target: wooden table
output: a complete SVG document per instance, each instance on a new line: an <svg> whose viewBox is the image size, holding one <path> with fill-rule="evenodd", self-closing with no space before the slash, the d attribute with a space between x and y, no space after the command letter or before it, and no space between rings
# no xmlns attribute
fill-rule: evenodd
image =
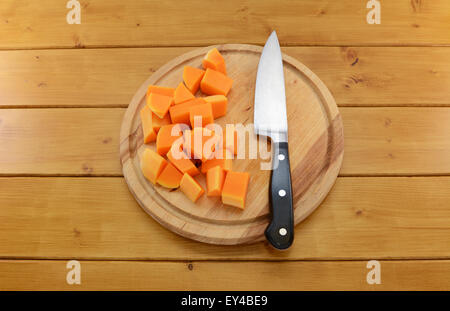
<svg viewBox="0 0 450 311"><path fill-rule="evenodd" d="M424 1L417 0L381 1L381 25L366 23L366 1L343 0L339 1L240 0L216 1L81 1L81 24L67 24L65 1L27 1L3 0L0 6L0 290L122 290L433 290L450 289L450 39L450 2L446 0ZM313 70L327 85L335 97L343 117L345 137L344 163L334 188L316 212L296 228L296 242L288 252L277 252L265 243L228 247L206 245L177 236L160 226L137 205L124 182L118 157L119 128L127 104L141 83L158 68L172 58L196 47L219 43L240 43L263 44L272 29L276 29L285 53L298 59ZM81 263L81 285L68 285L66 262L75 259ZM369 285L366 280L368 260L378 260L381 266L381 284Z"/></svg>

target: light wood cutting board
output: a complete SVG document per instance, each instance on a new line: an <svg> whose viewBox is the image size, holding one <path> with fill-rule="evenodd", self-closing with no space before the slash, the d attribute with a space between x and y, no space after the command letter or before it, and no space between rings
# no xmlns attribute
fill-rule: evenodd
<svg viewBox="0 0 450 311"><path fill-rule="evenodd" d="M140 172L140 156L145 148L155 148L154 144L143 145L143 136L139 112L145 104L145 96L148 85L153 84L175 88L182 80L183 66L188 65L201 68L201 59L211 47L205 47L183 54L163 66L157 71L142 85L133 98L125 114L120 133L120 157L125 178L130 190L142 208L163 226L185 237L208 243L230 245L256 242L264 239L264 231L268 223L270 215L268 200L268 191L270 171L260 169L260 163L268 161L261 159L237 159L233 161L233 170L250 172L251 177L245 210L223 205L219 198L202 197L194 204L179 190L174 191L149 183ZM336 179L343 159L343 128L340 114L334 99L324 84L314 73L301 63L293 58L283 54L287 104L290 155L294 204L295 225L299 223L315 210L330 190ZM226 60L228 74L234 81L233 87L228 96L228 110L227 115L216 120L217 124L238 123L248 124L253 122L254 92L257 68L262 49L258 46L237 44L225 44L217 47ZM257 140L255 135L251 134L247 138L247 144ZM204 185L204 176L200 176L197 180Z"/></svg>

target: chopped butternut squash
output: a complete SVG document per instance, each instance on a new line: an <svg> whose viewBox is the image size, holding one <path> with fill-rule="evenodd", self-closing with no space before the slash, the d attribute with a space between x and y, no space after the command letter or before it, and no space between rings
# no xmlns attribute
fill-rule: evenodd
<svg viewBox="0 0 450 311"><path fill-rule="evenodd" d="M194 164L188 157L182 148L178 148L177 144L173 144L171 148L167 154L167 157L172 164L180 171L183 173L187 173L192 176L198 175L200 173L198 169Z"/></svg>
<svg viewBox="0 0 450 311"><path fill-rule="evenodd" d="M214 156L215 148L221 138L206 128L197 127L191 130L186 130L184 133L184 141L183 146L186 153L193 159L201 159L203 163Z"/></svg>
<svg viewBox="0 0 450 311"><path fill-rule="evenodd" d="M234 125L227 125L225 132L223 135L223 147L231 151L235 155L237 155L238 147L238 137L237 132L235 129Z"/></svg>
<svg viewBox="0 0 450 311"><path fill-rule="evenodd" d="M180 184L180 189L191 201L195 202L203 195L204 191L204 190L200 185L193 177L186 173L185 173L182 178Z"/></svg>
<svg viewBox="0 0 450 311"><path fill-rule="evenodd" d="M161 156L152 150L150 149L145 149L142 155L141 160L141 168L144 176L150 181L154 184L156 183L157 179L168 162Z"/></svg>
<svg viewBox="0 0 450 311"><path fill-rule="evenodd" d="M164 187L171 189L178 188L180 185L181 180L183 176L183 174L178 171L173 164L169 162L164 168L161 173L157 179L157 183Z"/></svg>
<svg viewBox="0 0 450 311"><path fill-rule="evenodd" d="M161 126L166 125L168 125L172 123L169 114L166 114L162 119L152 112L152 123L153 129L157 134Z"/></svg>
<svg viewBox="0 0 450 311"><path fill-rule="evenodd" d="M175 90L174 95L174 103L175 105L183 103L190 100L194 99L195 97L190 91L184 84L182 81Z"/></svg>
<svg viewBox="0 0 450 311"><path fill-rule="evenodd" d="M154 93L171 97L173 97L175 89L173 88L150 85L148 88L147 93L147 97L152 93Z"/></svg>
<svg viewBox="0 0 450 311"><path fill-rule="evenodd" d="M155 93L150 93L150 94L147 98L147 104L152 111L153 112L160 118L164 118L172 104L173 98L168 96L162 95Z"/></svg>
<svg viewBox="0 0 450 311"><path fill-rule="evenodd" d="M140 112L141 121L142 125L144 141L144 143L148 143L152 142L156 140L156 133L154 130L152 119L152 114L153 114L149 107L146 104L143 109Z"/></svg>
<svg viewBox="0 0 450 311"><path fill-rule="evenodd" d="M184 103L170 107L169 112L172 122L173 123L179 123L190 124L190 108L195 106L197 105L201 105L206 103L204 99L202 98L195 98L193 99L188 101Z"/></svg>
<svg viewBox="0 0 450 311"><path fill-rule="evenodd" d="M223 184L225 179L226 173L225 169L224 171L220 166L215 166L207 171L206 175L207 185L207 196L221 196Z"/></svg>
<svg viewBox="0 0 450 311"><path fill-rule="evenodd" d="M245 203L249 180L249 174L245 172L228 171L225 178L224 184L222 190L222 200L223 204L225 204L237 207L243 209L245 208Z"/></svg>
<svg viewBox="0 0 450 311"><path fill-rule="evenodd" d="M213 123L206 125L205 127L210 130L214 131L219 138L220 138L218 144L219 149L225 149L225 148L229 150L235 155L237 155L238 145L238 137L237 132L234 125L232 124L227 124L225 128L221 128L220 125ZM218 131L217 127L220 127L220 131L219 129Z"/></svg>
<svg viewBox="0 0 450 311"><path fill-rule="evenodd" d="M203 127L209 124L213 123L214 119L213 114L212 107L211 103L206 103L202 105L197 105L190 108L189 114L190 118L190 123L192 128L197 127Z"/></svg>
<svg viewBox="0 0 450 311"><path fill-rule="evenodd" d="M200 86L200 83L202 79L205 72L204 70L189 66L185 66L183 72L183 79L185 84L191 93L194 94L197 92Z"/></svg>
<svg viewBox="0 0 450 311"><path fill-rule="evenodd" d="M140 112L142 127L144 135L144 143L149 143L156 140L156 152L146 148L141 158L141 168L144 176L151 182L170 189L179 188L191 201L196 202L206 191L193 177L201 173L206 174L207 197L221 197L222 203L244 209L250 177L248 173L232 171L232 162L238 148L238 135L234 126L228 125L224 128L214 123L215 119L226 115L228 103L227 96L233 84L233 80L227 76L225 60L217 48L212 48L206 55L202 61L204 70L190 66L185 66L183 70L183 80L176 89L151 85L147 89L147 104ZM200 89L205 97L195 97L196 92Z"/></svg>
<svg viewBox="0 0 450 311"><path fill-rule="evenodd" d="M156 145L157 151L160 155L165 155L170 149L173 143L183 135L183 132L181 127L180 124L171 124L169 125L165 125L161 127L157 135L156 141Z"/></svg>
<svg viewBox="0 0 450 311"><path fill-rule="evenodd" d="M230 90L233 83L232 79L220 72L208 68L205 73L200 85L202 92L209 95L222 95L226 96Z"/></svg>
<svg viewBox="0 0 450 311"><path fill-rule="evenodd" d="M221 149L223 150L215 151L214 153L214 157L202 163L201 170L202 173L206 173L211 169L217 166L219 166L220 167L226 171L232 170L232 162L233 156L231 152L227 149Z"/></svg>
<svg viewBox="0 0 450 311"><path fill-rule="evenodd" d="M205 69L209 68L220 72L226 75L227 73L226 68L225 61L223 57L220 53L217 48L212 48L206 55L202 62L203 68Z"/></svg>
<svg viewBox="0 0 450 311"><path fill-rule="evenodd" d="M227 109L227 105L228 101L226 97L223 95L212 95L214 96L210 96L204 97L204 99L207 103L211 103L212 107L213 115L214 119L218 118L222 116L226 115Z"/></svg>

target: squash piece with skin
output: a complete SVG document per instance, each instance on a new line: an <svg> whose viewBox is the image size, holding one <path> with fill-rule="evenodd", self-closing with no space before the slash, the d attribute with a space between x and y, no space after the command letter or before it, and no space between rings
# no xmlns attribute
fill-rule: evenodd
<svg viewBox="0 0 450 311"><path fill-rule="evenodd" d="M194 99L195 97L185 85L184 85L182 81L175 90L174 95L174 103L175 105L183 103L190 100Z"/></svg>
<svg viewBox="0 0 450 311"><path fill-rule="evenodd" d="M247 194L249 179L249 174L246 172L242 172L228 171L226 175L222 190L222 200L223 204L234 206L243 209L245 208L246 194Z"/></svg>
<svg viewBox="0 0 450 311"><path fill-rule="evenodd" d="M213 123L214 120L212 107L211 103L206 103L202 105L197 105L190 108L189 114L190 118L190 123L192 128L197 127L204 127L209 124Z"/></svg>
<svg viewBox="0 0 450 311"><path fill-rule="evenodd" d="M200 85L202 92L208 95L222 95L227 96L227 95L231 88L233 83L232 79L220 72L208 68L205 73Z"/></svg>
<svg viewBox="0 0 450 311"><path fill-rule="evenodd" d="M207 196L221 196L223 184L225 179L226 173L225 169L224 171L220 166L215 166L207 171L206 175L207 185Z"/></svg>
<svg viewBox="0 0 450 311"><path fill-rule="evenodd" d="M152 111L153 112L160 118L164 118L173 102L173 98L168 96L158 94L154 93L151 93L147 98L147 104Z"/></svg>
<svg viewBox="0 0 450 311"><path fill-rule="evenodd" d="M208 160L202 163L201 170L202 173L206 173L211 169L218 166L219 167L226 171L232 170L233 156L232 152L227 149L224 149L217 151L213 154L215 154L214 158Z"/></svg>
<svg viewBox="0 0 450 311"><path fill-rule="evenodd" d="M183 174L178 171L173 164L169 162L164 168L157 179L157 183L166 188L173 189L178 188L180 185L181 180L183 176Z"/></svg>
<svg viewBox="0 0 450 311"><path fill-rule="evenodd" d="M226 97L223 95L212 95L214 96L210 96L204 97L204 99L207 103L211 103L213 114L214 119L218 118L225 115L227 111L227 105L228 101Z"/></svg>
<svg viewBox="0 0 450 311"><path fill-rule="evenodd" d="M153 150L146 148L141 157L141 163L140 163L143 174L148 180L154 184L156 184L157 179L168 162L161 156Z"/></svg>
<svg viewBox="0 0 450 311"><path fill-rule="evenodd" d="M226 75L227 73L226 69L225 60L218 50L217 48L214 48L209 51L208 52L202 62L203 68L205 69L209 68L220 72Z"/></svg>
<svg viewBox="0 0 450 311"><path fill-rule="evenodd" d="M146 92L147 97L152 93L154 93L171 97L173 97L175 89L174 88L157 86L155 85L151 85L148 87L147 94Z"/></svg>
<svg viewBox="0 0 450 311"><path fill-rule="evenodd" d="M183 72L183 80L186 86L192 94L196 94L200 86L200 83L202 79L205 72L204 70L189 66L185 66Z"/></svg>
<svg viewBox="0 0 450 311"><path fill-rule="evenodd" d="M195 98L193 99L188 101L181 104L170 107L169 112L172 122L173 123L183 123L189 125L190 123L190 115L189 115L191 107L193 107L197 105L202 105L206 103L206 101L202 98Z"/></svg>
<svg viewBox="0 0 450 311"><path fill-rule="evenodd" d="M149 107L146 104L143 109L140 111L140 115L143 133L144 143L148 143L152 142L156 140L156 133L154 130L152 118L152 114L153 114Z"/></svg>
<svg viewBox="0 0 450 311"><path fill-rule="evenodd" d="M189 174L191 176L195 176L199 174L200 172L198 169L194 164L188 157L184 152L182 148L176 144L173 144L171 148L167 154L167 157L169 160L180 172Z"/></svg>
<svg viewBox="0 0 450 311"><path fill-rule="evenodd" d="M171 148L173 143L183 135L182 127L178 124L169 124L171 125L166 125L162 126L158 132L156 140L156 145L157 153L161 155L165 155L170 149Z"/></svg>
<svg viewBox="0 0 450 311"><path fill-rule="evenodd" d="M182 178L180 184L180 189L191 201L195 203L203 194L204 190L200 185L193 177L186 173L185 173Z"/></svg>

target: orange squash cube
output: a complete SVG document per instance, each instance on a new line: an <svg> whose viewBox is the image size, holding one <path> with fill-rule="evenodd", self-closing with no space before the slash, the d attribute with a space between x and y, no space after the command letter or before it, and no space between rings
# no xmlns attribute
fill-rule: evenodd
<svg viewBox="0 0 450 311"><path fill-rule="evenodd" d="M140 115L143 133L144 141L144 143L148 143L152 142L156 140L156 133L154 130L152 119L152 114L153 114L149 107L146 104L143 109L140 111Z"/></svg>
<svg viewBox="0 0 450 311"><path fill-rule="evenodd" d="M185 140L183 146L185 151L194 159L200 159L204 162L214 157L214 152L220 140L219 136L215 135L215 133L207 128L196 127L191 130L186 132L187 135L183 135Z"/></svg>
<svg viewBox="0 0 450 311"><path fill-rule="evenodd" d="M143 174L148 180L154 184L156 183L157 179L168 162L162 157L151 149L145 149L142 155L141 159L141 163L140 163Z"/></svg>
<svg viewBox="0 0 450 311"><path fill-rule="evenodd" d="M208 68L205 73L200 85L202 92L209 95L222 95L226 96L230 90L233 84L233 80L222 73Z"/></svg>
<svg viewBox="0 0 450 311"><path fill-rule="evenodd" d="M173 123L183 123L189 125L190 123L190 114L189 114L191 107L193 107L197 105L201 105L206 103L204 99L202 98L195 98L193 99L188 101L181 104L170 107L169 112L172 122Z"/></svg>
<svg viewBox="0 0 450 311"><path fill-rule="evenodd" d="M223 95L212 95L214 96L210 96L204 97L204 99L207 103L211 103L213 114L214 119L218 118L225 115L227 111L227 105L228 101L226 97Z"/></svg>
<svg viewBox="0 0 450 311"><path fill-rule="evenodd" d="M157 153L161 155L165 155L170 149L175 141L181 137L182 137L183 133L181 126L178 124L171 124L169 125L165 125L161 127L157 135L156 142Z"/></svg>
<svg viewBox="0 0 450 311"><path fill-rule="evenodd" d="M192 94L195 94L198 90L200 86L200 83L202 79L205 72L204 70L189 66L185 66L183 72L183 80L186 86Z"/></svg>
<svg viewBox="0 0 450 311"><path fill-rule="evenodd" d="M235 128L235 125L231 124L227 124L225 128L221 128L221 130L216 130L217 124L213 123L212 123L204 127L210 130L215 131L217 136L219 136L219 140L218 145L219 149L226 149L231 150L232 154L237 155L238 147L238 134Z"/></svg>
<svg viewBox="0 0 450 311"><path fill-rule="evenodd" d="M207 171L206 175L207 185L207 196L221 196L223 184L225 179L226 173L220 166L215 166Z"/></svg>
<svg viewBox="0 0 450 311"><path fill-rule="evenodd" d="M180 184L183 174L178 171L173 164L169 162L164 168L161 173L157 179L157 183L166 188L172 189L177 188L181 185Z"/></svg>
<svg viewBox="0 0 450 311"><path fill-rule="evenodd" d="M218 144L220 138L211 131L205 128L197 127L191 130L186 130L184 133L184 140L183 147L185 152L193 159L200 159L204 162L213 157L216 144Z"/></svg>
<svg viewBox="0 0 450 311"><path fill-rule="evenodd" d="M186 173L185 173L182 178L180 184L180 189L191 201L195 203L201 196L204 192L204 190L200 185L193 177Z"/></svg>
<svg viewBox="0 0 450 311"><path fill-rule="evenodd" d="M232 170L233 157L232 152L227 149L223 149L218 151L214 152L214 157L202 163L201 170L202 173L206 173L211 169L217 166L221 168L226 171ZM220 155L220 157L218 156L216 155Z"/></svg>
<svg viewBox="0 0 450 311"><path fill-rule="evenodd" d="M223 135L223 147L231 151L235 155L237 155L238 147L238 135L233 124L233 126L227 126Z"/></svg>
<svg viewBox="0 0 450 311"><path fill-rule="evenodd" d="M194 99L195 97L185 85L184 85L182 81L175 90L174 95L174 103L175 105L183 103L190 100Z"/></svg>
<svg viewBox="0 0 450 311"><path fill-rule="evenodd" d="M153 131L154 129L155 133L158 133L159 129L164 125L168 125L172 123L169 114L166 114L162 119L152 112L152 121Z"/></svg>
<svg viewBox="0 0 450 311"><path fill-rule="evenodd" d="M190 176L194 176L199 174L200 172L198 169L194 164L188 157L184 152L182 148L178 148L178 150L175 149L177 148L176 144L173 144L171 148L167 154L167 157L169 160L180 172L189 174Z"/></svg>
<svg viewBox="0 0 450 311"><path fill-rule="evenodd" d="M213 114L212 107L211 103L206 103L202 105L197 105L190 108L189 114L190 118L190 123L192 128L197 127L203 127L209 124L213 123L214 119Z"/></svg>
<svg viewBox="0 0 450 311"><path fill-rule="evenodd" d="M169 97L173 97L175 89L174 88L157 86L155 85L151 85L148 87L147 94L146 92L147 97L152 93L154 93L167 96Z"/></svg>
<svg viewBox="0 0 450 311"><path fill-rule="evenodd" d="M225 60L218 50L217 48L214 48L209 51L208 52L202 62L203 68L205 69L209 68L220 72L226 75L227 73L226 69Z"/></svg>
<svg viewBox="0 0 450 311"><path fill-rule="evenodd" d="M248 186L250 176L247 172L242 172L228 171L226 175L222 190L222 200L223 204L234 206L243 209L245 208L245 203Z"/></svg>
<svg viewBox="0 0 450 311"><path fill-rule="evenodd" d="M147 104L152 111L153 112L159 117L164 118L172 104L173 98L168 96L158 94L154 93L150 93L150 94L147 98Z"/></svg>

